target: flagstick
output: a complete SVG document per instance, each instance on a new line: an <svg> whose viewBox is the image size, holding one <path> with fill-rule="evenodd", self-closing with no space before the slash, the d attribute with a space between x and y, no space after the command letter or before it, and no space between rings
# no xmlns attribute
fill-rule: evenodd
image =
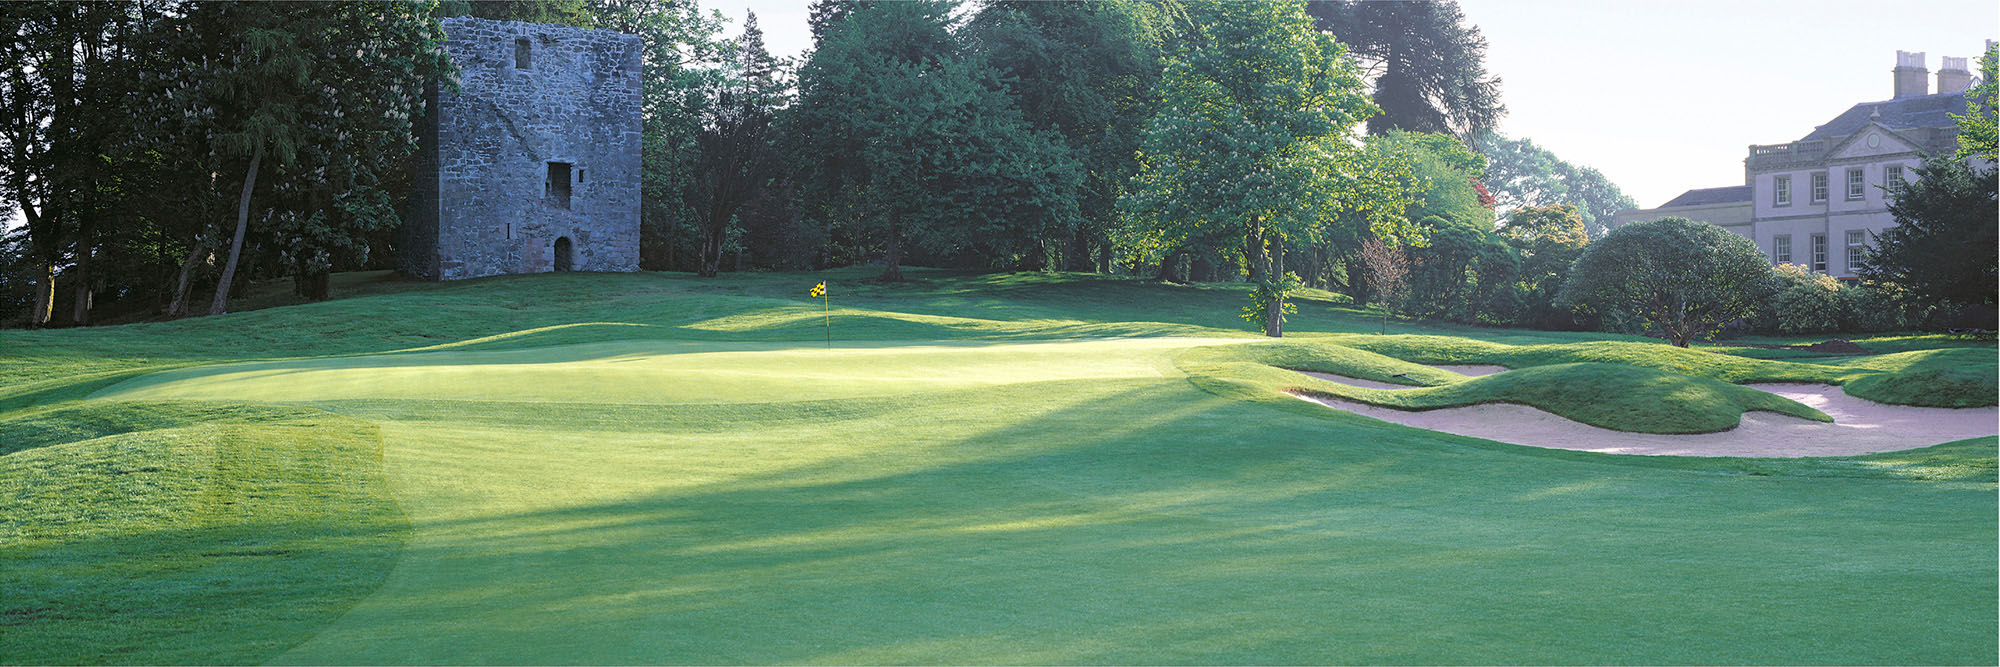
<svg viewBox="0 0 2000 667"><path fill-rule="evenodd" d="M830 297L822 290L823 306L823 316L825 317L826 329L826 347L830 349L831 332L830 329L830 306L828 305Z"/></svg>

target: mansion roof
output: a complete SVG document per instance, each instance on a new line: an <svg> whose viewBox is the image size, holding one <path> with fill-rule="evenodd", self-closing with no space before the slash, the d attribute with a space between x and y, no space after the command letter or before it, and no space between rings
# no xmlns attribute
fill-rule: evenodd
<svg viewBox="0 0 2000 667"><path fill-rule="evenodd" d="M1947 114L1956 113L1963 114L1966 110L1966 101L1962 92L1915 96L1882 101L1857 104L1802 138L1801 141L1832 138L1855 134L1872 120L1892 129L1903 129L1953 126L1955 121ZM1872 118L1879 112L1880 118Z"/></svg>
<svg viewBox="0 0 2000 667"><path fill-rule="evenodd" d="M1661 208L1749 202L1753 199L1752 186L1744 185L1689 190L1662 205Z"/></svg>

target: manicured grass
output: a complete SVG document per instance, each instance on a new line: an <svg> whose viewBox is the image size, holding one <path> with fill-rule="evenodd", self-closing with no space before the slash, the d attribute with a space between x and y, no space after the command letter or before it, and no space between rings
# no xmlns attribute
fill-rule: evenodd
<svg viewBox="0 0 2000 667"><path fill-rule="evenodd" d="M1596 401L1633 407L1601 419L1636 424L1655 398L1704 416L1746 407L1717 374L1753 360L1725 356L1689 375L1670 370L1681 354L1589 342L1641 363L1549 356L1530 370L1468 382L1409 363L1461 336L1525 347L1586 343L1592 335L1426 328L1439 341L1364 336L1374 322L1329 300L1307 302L1290 324L1301 340L1262 344L1235 319L1240 290L1068 276L925 274L918 284L843 288L853 272L693 279L652 275L554 275L384 289L372 296L178 322L67 332L0 332L0 433L16 433L0 462L0 504L33 506L6 540L0 662L437 663L1993 663L1997 655L1994 438L1863 457L1788 460L1631 457L1520 447L1399 427L1306 403L1271 388L1307 367L1378 379L1403 371L1454 401L1539 397L1588 410L1558 389L1589 380ZM804 288L830 274L835 286L835 343L830 347ZM1889 368L1795 364L1828 375L1909 373L1930 358L1914 356ZM236 505L190 504L199 489L256 486ZM195 581L230 581L248 591L226 608ZM223 546L169 532L204 516Z"/></svg>
<svg viewBox="0 0 2000 667"><path fill-rule="evenodd" d="M7 510L0 518L0 603L0 660L14 664L136 663L157 664L257 663L302 642L380 586L409 535L409 525L383 483L379 429L368 422L309 409L204 404L99 402L0 420L0 444L12 452L0 457L0 498Z"/></svg>

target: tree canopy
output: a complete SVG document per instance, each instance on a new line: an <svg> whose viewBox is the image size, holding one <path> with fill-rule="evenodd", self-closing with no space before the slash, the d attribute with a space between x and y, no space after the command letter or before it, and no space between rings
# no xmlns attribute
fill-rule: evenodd
<svg viewBox="0 0 2000 667"><path fill-rule="evenodd" d="M1486 184L1494 197L1497 208L1503 211L1526 207L1542 207L1563 204L1573 205L1586 228L1594 236L1602 236L1616 212L1637 207L1636 203L1598 170L1567 162L1527 138L1511 139L1489 131L1478 136L1473 145L1487 160Z"/></svg>
<svg viewBox="0 0 2000 667"><path fill-rule="evenodd" d="M1916 179L1901 188L1890 201L1889 210L1898 224L1876 236L1861 274L1865 280L1903 295L1907 301L1993 306L1999 289L2000 238L1995 235L2000 222L1995 193L2000 184L1993 167L1975 168L1958 159L1942 156L1928 160L1916 170Z"/></svg>
<svg viewBox="0 0 2000 667"><path fill-rule="evenodd" d="M1194 30L1170 56L1159 86L1159 110L1147 127L1140 152L1141 168L1123 204L1133 223L1165 245L1192 238L1223 238L1241 250L1256 282L1273 280L1273 245L1281 258L1286 242L1312 242L1320 237L1320 222L1333 218L1354 191L1352 160L1358 154L1348 132L1372 113L1357 71L1335 39L1314 30L1301 5L1277 3L1213 3L1188 6ZM1267 335L1280 335L1282 303L1272 300L1265 322Z"/></svg>
<svg viewBox="0 0 2000 667"><path fill-rule="evenodd" d="M957 49L951 34L953 4L941 2L885 3L853 10L804 65L799 76L800 98L791 120L799 158L806 164L803 180L819 214L840 224L855 246L882 253L885 280L898 280L906 244L934 256L1004 263L1030 250L1023 243L1074 223L1080 169L1057 135L1031 128L985 61ZM934 50L911 50L911 44L934 44Z"/></svg>
<svg viewBox="0 0 2000 667"><path fill-rule="evenodd" d="M1965 115L1951 114L1959 128L1957 158L1980 158L1990 162L2000 158L2000 129L1996 129L1996 104L2000 102L2000 82L1995 82L1995 75L2000 73L2000 63L1996 63L1996 58L2000 58L2000 46L1989 46L1980 59L1980 82L1966 91L1967 108Z"/></svg>
<svg viewBox="0 0 2000 667"><path fill-rule="evenodd" d="M1485 40L1476 26L1469 25L1453 0L1414 0L1391 2L1363 0L1312 0L1308 6L1318 28L1336 36L1357 58L1374 87L1373 101L1382 112L1368 121L1369 134L1383 134L1391 130L1456 134L1466 138L1492 129L1507 110L1500 100L1500 79L1487 73L1484 63Z"/></svg>
<svg viewBox="0 0 2000 667"><path fill-rule="evenodd" d="M1631 315L1658 329L1661 336L1672 345L1685 348L1696 338L1711 335L1728 322L1750 314L1761 300L1771 268L1753 241L1709 224L1676 216L1621 226L1586 248L1571 269L1559 302L1604 313Z"/></svg>

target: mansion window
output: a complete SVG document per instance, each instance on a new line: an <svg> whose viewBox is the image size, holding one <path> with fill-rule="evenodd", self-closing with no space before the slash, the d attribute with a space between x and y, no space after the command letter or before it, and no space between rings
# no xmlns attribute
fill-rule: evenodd
<svg viewBox="0 0 2000 667"><path fill-rule="evenodd" d="M1865 183L1864 170L1860 168L1849 168L1846 172L1846 199L1851 201L1863 199L1865 194Z"/></svg>
<svg viewBox="0 0 2000 667"><path fill-rule="evenodd" d="M1903 173L1903 165L1885 165L1883 168L1883 185L1885 189L1892 193L1898 192L1906 183Z"/></svg>
<svg viewBox="0 0 2000 667"><path fill-rule="evenodd" d="M1811 201L1814 203L1823 203L1827 201L1829 193L1828 173L1823 172L1811 173Z"/></svg>
<svg viewBox="0 0 2000 667"><path fill-rule="evenodd" d="M1791 240L1789 235L1778 235L1773 237L1772 253L1772 257L1774 264L1779 264L1790 263L1792 259L1791 252Z"/></svg>
<svg viewBox="0 0 2000 667"><path fill-rule="evenodd" d="M1827 269L1827 240L1824 234L1815 234L1810 236L1811 242L1811 270L1824 273Z"/></svg>
<svg viewBox="0 0 2000 667"><path fill-rule="evenodd" d="M1773 182L1773 191L1774 195L1773 206L1789 206L1791 202L1790 183L1790 176L1776 176Z"/></svg>
<svg viewBox="0 0 2000 667"><path fill-rule="evenodd" d="M1867 250L1865 239L1865 232L1861 230L1850 230L1845 233L1846 259L1849 272L1855 272L1865 263Z"/></svg>

